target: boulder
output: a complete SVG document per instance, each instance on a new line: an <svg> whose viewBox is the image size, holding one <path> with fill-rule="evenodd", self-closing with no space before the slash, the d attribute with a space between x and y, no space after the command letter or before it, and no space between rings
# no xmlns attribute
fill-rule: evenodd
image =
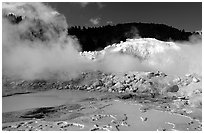
<svg viewBox="0 0 204 133"><path fill-rule="evenodd" d="M169 86L166 91L169 92L177 92L179 89L178 85L172 85L174 86Z"/></svg>
<svg viewBox="0 0 204 133"><path fill-rule="evenodd" d="M201 80L197 79L199 78L193 77L192 81L195 83L199 82Z"/></svg>
<svg viewBox="0 0 204 133"><path fill-rule="evenodd" d="M123 84L122 84L119 82L117 82L114 86L114 87L120 89L118 88L123 88L124 87Z"/></svg>

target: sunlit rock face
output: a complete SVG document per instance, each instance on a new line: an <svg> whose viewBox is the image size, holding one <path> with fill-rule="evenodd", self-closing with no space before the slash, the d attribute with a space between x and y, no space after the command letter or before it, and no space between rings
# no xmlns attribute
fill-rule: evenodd
<svg viewBox="0 0 204 133"><path fill-rule="evenodd" d="M146 59L157 53L160 53L165 52L169 50L178 50L180 49L175 43L171 42L166 42L160 41L156 39L152 38L140 38L138 39L128 39L124 42L118 43L120 44L115 44L111 46L106 47L105 50L109 50L110 48L110 52L119 52L121 53L135 56L141 59Z"/></svg>
<svg viewBox="0 0 204 133"><path fill-rule="evenodd" d="M113 44L106 47L101 51L88 52L86 51L81 53L81 55L85 56L90 59L96 59L97 55L103 55L111 53L118 53L130 55L134 56L140 59L147 59L153 55L158 53L162 53L167 51L169 50L173 50L177 51L180 50L180 47L178 46L173 42L166 42L160 41L154 38L141 38L137 39L128 39L124 42L121 41L121 42L117 44Z"/></svg>

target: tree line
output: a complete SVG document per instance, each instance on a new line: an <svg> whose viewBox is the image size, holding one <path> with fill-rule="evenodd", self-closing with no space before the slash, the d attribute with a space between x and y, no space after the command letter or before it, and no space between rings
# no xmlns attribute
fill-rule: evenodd
<svg viewBox="0 0 204 133"><path fill-rule="evenodd" d="M171 41L169 40L176 41L187 41L189 38L193 33L189 32L185 32L185 30L180 30L173 27L162 24L146 23L123 23L125 24L109 25L97 27L89 27L73 26L68 28L68 35L72 35L77 37L82 47L83 52L84 51L91 51L100 50L107 46L112 44L115 43L119 43L120 41L124 41L128 38L132 39L133 38L155 38L162 41Z"/></svg>

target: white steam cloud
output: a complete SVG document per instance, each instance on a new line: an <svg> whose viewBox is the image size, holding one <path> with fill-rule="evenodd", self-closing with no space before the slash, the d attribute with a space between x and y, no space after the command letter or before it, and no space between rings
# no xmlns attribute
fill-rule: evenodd
<svg viewBox="0 0 204 133"><path fill-rule="evenodd" d="M192 39L194 42L178 42L176 43L181 50L170 50L163 52L159 52L150 56L147 60L140 61L140 59L128 54L118 54L107 53L102 58L95 61L83 58L79 53L80 49L80 46L76 38L67 35L67 24L64 16L55 11L48 6L41 3L2 3L2 9L2 57L3 75L15 78L30 79L46 79L50 78L67 79L76 77L80 73L84 71L98 70L108 72L123 73L131 70L140 71L150 71L159 70L169 74L182 74L195 72L201 75L202 65L202 47L201 39Z"/></svg>
<svg viewBox="0 0 204 133"><path fill-rule="evenodd" d="M110 72L121 73L129 71L161 71L169 75L182 75L192 73L196 73L201 75L202 71L202 46L201 39L195 38L188 42L165 42L159 41L155 39L149 38L141 38L139 39L130 39L115 46L110 46L106 50L106 54L103 59L100 65L104 71ZM124 54L117 54L122 53Z"/></svg>
<svg viewBox="0 0 204 133"><path fill-rule="evenodd" d="M75 76L79 72L83 69L84 70L88 69L89 61L83 60L79 57L78 51L80 47L77 40L67 35L67 24L64 17L49 7L41 3L3 3L3 39L2 47L3 51L3 64L3 74L11 77L15 77L28 79L45 78L55 77L60 78L64 75L71 77ZM12 23L12 18L14 15L23 17L22 21L16 24L16 22Z"/></svg>

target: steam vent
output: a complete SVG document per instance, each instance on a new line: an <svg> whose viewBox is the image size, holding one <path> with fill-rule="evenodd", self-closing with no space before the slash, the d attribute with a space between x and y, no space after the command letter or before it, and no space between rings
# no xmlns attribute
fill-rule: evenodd
<svg viewBox="0 0 204 133"><path fill-rule="evenodd" d="M165 3L159 2L154 3L144 2L92 2L40 3L33 2L25 3L12 3L2 2L2 130L5 131L202 131L202 44L201 17L202 3L200 2ZM193 11L189 13L189 4ZM186 14L189 14L186 19ZM166 17L167 21L162 16Z"/></svg>

